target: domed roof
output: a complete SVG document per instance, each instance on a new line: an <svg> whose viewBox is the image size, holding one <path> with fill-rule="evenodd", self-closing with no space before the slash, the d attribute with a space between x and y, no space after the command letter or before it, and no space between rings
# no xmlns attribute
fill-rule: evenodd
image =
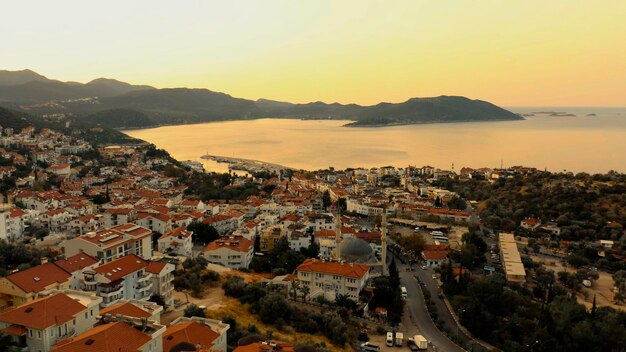
<svg viewBox="0 0 626 352"><path fill-rule="evenodd" d="M347 238L343 239L339 245L340 251L341 259L353 263L368 263L372 262L376 260L374 252L372 248L365 240L358 238Z"/></svg>

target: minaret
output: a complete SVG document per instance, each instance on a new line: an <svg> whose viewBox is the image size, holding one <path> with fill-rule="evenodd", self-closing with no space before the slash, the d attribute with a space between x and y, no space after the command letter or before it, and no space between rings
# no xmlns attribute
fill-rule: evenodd
<svg viewBox="0 0 626 352"><path fill-rule="evenodd" d="M386 240L387 224L387 220L386 207L383 207L382 219L381 224L381 245L382 247L381 252L382 270L382 274L383 276L388 275L388 270L386 262L386 257L387 245Z"/></svg>
<svg viewBox="0 0 626 352"><path fill-rule="evenodd" d="M336 234L335 238L336 242L336 247L335 251L336 255L336 261L341 262L340 244L342 239L341 230L342 227L341 214L340 210L338 208L336 215Z"/></svg>

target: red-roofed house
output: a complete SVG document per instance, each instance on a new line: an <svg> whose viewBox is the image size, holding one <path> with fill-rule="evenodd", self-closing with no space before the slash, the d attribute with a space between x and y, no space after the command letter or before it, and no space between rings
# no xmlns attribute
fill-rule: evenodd
<svg viewBox="0 0 626 352"><path fill-rule="evenodd" d="M20 305L35 299L39 293L51 290L60 290L69 289L71 275L53 263L46 263L25 270L14 273L6 277L0 278L0 308Z"/></svg>
<svg viewBox="0 0 626 352"><path fill-rule="evenodd" d="M173 252L177 255L191 257L192 255L192 232L187 230L186 226L180 226L162 235L158 240L158 251L162 253L169 253Z"/></svg>
<svg viewBox="0 0 626 352"><path fill-rule="evenodd" d="M528 217L521 221L520 226L525 229L528 230L532 230L530 231L537 229L541 224L541 220L540 220L536 218Z"/></svg>
<svg viewBox="0 0 626 352"><path fill-rule="evenodd" d="M334 300L337 294L341 294L345 295L357 302L360 291L364 288L369 277L370 266L363 264L343 263L314 259L307 259L296 268L298 282L302 285L309 287L310 291L310 297L324 296L326 299Z"/></svg>
<svg viewBox="0 0 626 352"><path fill-rule="evenodd" d="M195 317L190 318L184 317L180 317L171 324L163 335L163 345L164 351L170 351L172 347L185 342L198 347L204 348L208 351L223 352L227 352L227 331L230 326L218 320Z"/></svg>
<svg viewBox="0 0 626 352"><path fill-rule="evenodd" d="M163 234L171 230L172 226L171 217L165 214L157 214L143 213L143 212L138 214L135 223L152 231L157 232Z"/></svg>
<svg viewBox="0 0 626 352"><path fill-rule="evenodd" d="M126 321L122 322L116 321L99 325L77 336L60 341L52 348L51 352L151 352L163 352L162 336L166 329L166 327L162 325L150 322L143 328L141 321L131 321Z"/></svg>
<svg viewBox="0 0 626 352"><path fill-rule="evenodd" d="M203 252L204 257L210 262L228 267L237 269L244 268L248 268L253 256L254 246L252 241L242 236L227 236L216 240L207 245Z"/></svg>
<svg viewBox="0 0 626 352"><path fill-rule="evenodd" d="M444 250L425 250L422 252L422 256L425 261L427 267L437 267L441 265L446 259L448 255L448 252Z"/></svg>
<svg viewBox="0 0 626 352"><path fill-rule="evenodd" d="M38 299L15 308L11 308L0 312L0 330L11 337L13 341L21 347L28 347L28 351L37 351L48 352L56 342L88 330L95 325L101 299L92 294L76 291L69 291L65 293L56 293Z"/></svg>

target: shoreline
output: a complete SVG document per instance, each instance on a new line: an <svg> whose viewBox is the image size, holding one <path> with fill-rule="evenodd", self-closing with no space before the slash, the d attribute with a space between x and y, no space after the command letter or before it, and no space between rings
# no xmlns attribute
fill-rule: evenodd
<svg viewBox="0 0 626 352"><path fill-rule="evenodd" d="M298 171L299 169L293 168L278 164L258 160L214 155L205 154L205 155L200 156L201 159L214 161L220 163L225 163L229 165L229 170L236 171L243 171L250 173L262 171L277 172L284 170Z"/></svg>
<svg viewBox="0 0 626 352"><path fill-rule="evenodd" d="M402 122L386 124L360 125L352 125L353 122L346 124L341 127L356 128L372 128L385 127L402 126L415 125L438 124L465 123L474 123L497 122L520 121L524 121L528 119L523 118L517 119L503 119L481 120L466 120L444 121L430 121L410 122L402 123Z"/></svg>
<svg viewBox="0 0 626 352"><path fill-rule="evenodd" d="M183 126L212 123L229 122L252 121L264 119L279 120L319 121L352 121L341 126L342 127L354 128L365 127L369 128L378 127L387 127L413 125L438 124L465 123L501 122L512 121L523 121L528 120L522 117L519 119L503 119L481 120L465 120L443 121L438 120L428 121L423 121L399 123L364 125L350 125L353 123L357 123L357 120L343 119L313 118L283 117L285 118L259 117L260 118L248 119L218 120L198 122L163 124L152 125L141 127L112 128L121 132L166 127Z"/></svg>

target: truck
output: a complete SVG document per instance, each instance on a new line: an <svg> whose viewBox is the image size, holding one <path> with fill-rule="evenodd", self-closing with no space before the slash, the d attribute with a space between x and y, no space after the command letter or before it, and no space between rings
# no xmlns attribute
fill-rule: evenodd
<svg viewBox="0 0 626 352"><path fill-rule="evenodd" d="M402 286L401 289L401 295L402 299L407 299L408 295L408 293L406 287Z"/></svg>
<svg viewBox="0 0 626 352"><path fill-rule="evenodd" d="M428 347L428 341L424 336L420 335L415 335L414 337L414 341L418 348L421 349L427 349Z"/></svg>
<svg viewBox="0 0 626 352"><path fill-rule="evenodd" d="M395 335L395 345L399 347L401 347L403 344L403 333L401 332L396 332Z"/></svg>

